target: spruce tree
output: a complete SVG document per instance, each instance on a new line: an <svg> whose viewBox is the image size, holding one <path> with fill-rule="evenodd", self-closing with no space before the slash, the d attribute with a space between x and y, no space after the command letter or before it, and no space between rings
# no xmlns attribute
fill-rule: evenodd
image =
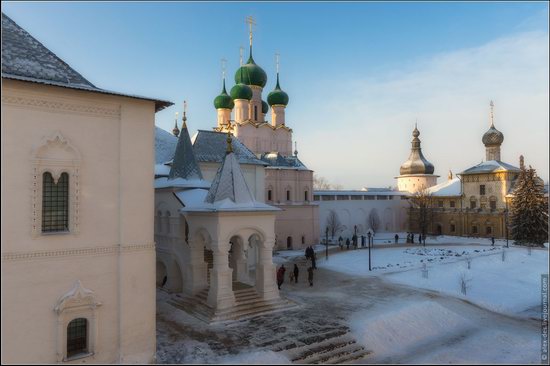
<svg viewBox="0 0 550 366"><path fill-rule="evenodd" d="M544 196L544 187L541 179L537 177L536 172L530 165L528 170L521 163L521 171L517 180L512 199L510 213L510 221L511 237L515 240L517 244L526 245L535 245L542 246L542 244L548 241L548 208Z"/></svg>

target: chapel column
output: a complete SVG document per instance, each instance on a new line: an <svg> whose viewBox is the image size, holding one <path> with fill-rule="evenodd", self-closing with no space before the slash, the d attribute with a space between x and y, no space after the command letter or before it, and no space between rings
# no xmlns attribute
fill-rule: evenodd
<svg viewBox="0 0 550 366"><path fill-rule="evenodd" d="M215 309L223 309L233 307L235 304L235 298L232 287L232 274L233 270L229 267L228 256L228 244L222 244L218 242L212 242L213 262L213 267L211 272L210 287L207 301L208 305Z"/></svg>
<svg viewBox="0 0 550 366"><path fill-rule="evenodd" d="M276 269L272 259L272 251L274 244L274 239L268 239L263 243L258 243L257 247L259 251L259 255L258 262L256 266L256 292L265 300L279 299L279 291L276 285Z"/></svg>
<svg viewBox="0 0 550 366"><path fill-rule="evenodd" d="M187 263L186 274L184 281L184 291L188 294L193 295L208 287L207 278L207 264L204 260L204 247L202 243L198 243L194 240L189 240L189 254Z"/></svg>

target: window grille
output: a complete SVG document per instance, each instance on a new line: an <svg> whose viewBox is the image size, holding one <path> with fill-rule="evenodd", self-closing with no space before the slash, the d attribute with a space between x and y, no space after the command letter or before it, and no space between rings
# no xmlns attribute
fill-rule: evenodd
<svg viewBox="0 0 550 366"><path fill-rule="evenodd" d="M87 346L87 319L83 318L78 318L73 320L68 324L67 329L67 358L83 353L88 353Z"/></svg>
<svg viewBox="0 0 550 366"><path fill-rule="evenodd" d="M42 208L42 232L46 233L51 232L61 232L68 231L69 217L68 213L69 205L69 177L67 173L62 173L56 185L50 172L43 173Z"/></svg>

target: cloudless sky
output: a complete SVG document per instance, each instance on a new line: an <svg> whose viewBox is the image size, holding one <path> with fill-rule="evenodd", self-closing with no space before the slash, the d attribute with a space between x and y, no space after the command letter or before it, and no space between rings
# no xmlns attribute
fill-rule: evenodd
<svg viewBox="0 0 550 366"><path fill-rule="evenodd" d="M402 2L332 3L307 2L285 3L237 2L2 2L3 12L99 88L169 100L177 105L155 115L157 126L171 131L175 110L182 111L181 103L186 98L189 106L188 115L191 132L216 126L216 115L212 102L221 89L220 59L227 58L228 88L233 85L233 75L239 63L239 46L245 46L245 62L248 55L248 35L245 17L252 14L258 24L254 32L254 59L268 73L268 83L264 91L264 100L274 87L275 65L274 52L281 53L281 87L291 96L287 112L287 124L293 128L303 162L320 174L349 188L394 184L393 177L383 170L349 178L331 175L335 168L316 159L315 146L322 142L307 141L312 129L333 130L334 140L321 143L341 146L339 153L346 157L345 141L338 139L339 120L332 118L324 120L312 112L327 99L345 101L350 91L349 80L385 76L406 72L408 68L443 54L458 50L479 47L494 40L518 33L535 31L548 33L548 3L544 2ZM410 121L406 121L406 129L400 132L405 152L392 161L396 176L400 163L406 159L410 141ZM479 161L455 161L457 168L475 164ZM362 124L362 115L345 117L358 125ZM432 156L442 152L432 151ZM302 151L309 146L311 151Z"/></svg>

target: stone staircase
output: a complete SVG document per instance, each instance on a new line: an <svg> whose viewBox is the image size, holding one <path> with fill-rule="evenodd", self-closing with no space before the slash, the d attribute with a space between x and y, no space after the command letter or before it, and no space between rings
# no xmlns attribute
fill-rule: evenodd
<svg viewBox="0 0 550 366"><path fill-rule="evenodd" d="M298 306L297 304L288 300L281 298L268 301L264 300L258 295L253 287L243 284L235 282L233 286L236 303L234 307L228 309L214 310L207 304L208 288L203 290L192 297L181 294L176 294L168 303L194 316L199 319L208 323L213 323L230 321L247 319L273 312L293 308Z"/></svg>
<svg viewBox="0 0 550 366"><path fill-rule="evenodd" d="M337 327L316 333L305 334L301 333L294 336L284 336L293 339L281 342L277 339L270 340L256 345L260 347L265 347L275 352L280 352L286 356L292 363L299 364L335 364L348 363L354 361L358 361L366 357L370 352L366 350L363 346L359 345L349 332L349 328L342 326Z"/></svg>

